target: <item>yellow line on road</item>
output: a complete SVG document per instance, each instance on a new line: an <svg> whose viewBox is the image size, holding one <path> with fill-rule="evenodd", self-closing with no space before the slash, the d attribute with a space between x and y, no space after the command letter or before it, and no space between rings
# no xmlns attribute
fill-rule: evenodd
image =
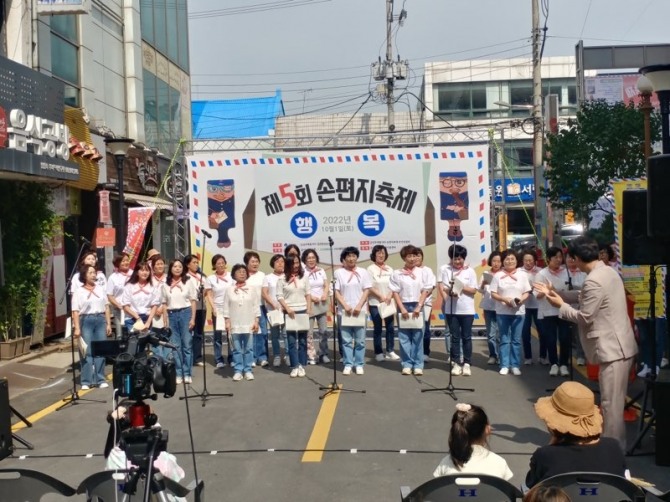
<svg viewBox="0 0 670 502"><path fill-rule="evenodd" d="M27 417L28 422L34 423L35 422L54 412L67 401L69 401L69 398L66 398L55 403ZM20 420L19 422L12 426L12 432L16 432L25 428L28 426ZM91 390L80 390L78 394L81 398Z"/></svg>
<svg viewBox="0 0 670 502"><path fill-rule="evenodd" d="M324 398L311 435L302 458L302 462L321 462L332 424L340 394L339 390L329 394Z"/></svg>

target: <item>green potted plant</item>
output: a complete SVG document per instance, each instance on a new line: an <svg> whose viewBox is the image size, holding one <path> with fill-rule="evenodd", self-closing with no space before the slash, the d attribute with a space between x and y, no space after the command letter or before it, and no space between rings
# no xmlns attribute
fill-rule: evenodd
<svg viewBox="0 0 670 502"><path fill-rule="evenodd" d="M0 193L4 194L0 199L0 226L2 233L2 240L4 264L4 285L0 286L0 359L12 358L29 351L31 339L30 333L24 331L25 326L32 324L42 300L40 288L43 258L49 249L44 244L53 234L57 220L51 207L51 190L48 186L37 183L2 180L0 184Z"/></svg>

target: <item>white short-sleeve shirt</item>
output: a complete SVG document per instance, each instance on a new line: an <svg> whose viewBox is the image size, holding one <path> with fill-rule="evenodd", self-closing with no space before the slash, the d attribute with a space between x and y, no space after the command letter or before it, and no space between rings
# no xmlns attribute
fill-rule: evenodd
<svg viewBox="0 0 670 502"><path fill-rule="evenodd" d="M445 287L449 287L452 279L457 278L466 286L477 289L477 281L476 272L470 267L466 265L459 269L454 269L452 265L448 264L441 267L440 272L440 281ZM475 315L475 304L474 297L466 294L461 294L458 298L454 298L453 303L449 297L444 304L444 310L445 314L451 314L453 305L453 315Z"/></svg>
<svg viewBox="0 0 670 502"><path fill-rule="evenodd" d="M340 292L346 302L349 306L354 307L358 304L364 291L372 287L372 280L366 269L356 266L354 270L350 270L341 268L335 271L335 290ZM362 306L362 310L367 309L367 300ZM338 304L338 311L342 314L342 307Z"/></svg>
<svg viewBox="0 0 670 502"><path fill-rule="evenodd" d="M525 292L531 292L531 286L528 280L528 276L523 272L516 269L510 273L504 270L497 272L494 276L490 288L490 292L499 294L501 297L520 298ZM501 315L525 315L525 303L513 308L502 302L496 301L495 306L496 314Z"/></svg>

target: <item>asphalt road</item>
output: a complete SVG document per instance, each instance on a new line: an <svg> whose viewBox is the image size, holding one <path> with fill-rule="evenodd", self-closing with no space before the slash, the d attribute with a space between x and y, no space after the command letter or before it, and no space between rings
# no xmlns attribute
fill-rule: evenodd
<svg viewBox="0 0 670 502"><path fill-rule="evenodd" d="M367 362L364 376L336 374L339 385L366 393L342 392L321 400L322 387L333 381L332 365L307 366L307 378L288 378L288 368L256 369L254 382L233 382L230 368L215 371L209 354L207 369L208 392L232 392L235 396L210 398L202 405L201 398L177 399L185 391L202 391L202 368L197 368L193 384L170 399L161 397L151 404L163 428L169 431L168 451L174 454L186 472L185 484L196 477L191 450L189 427L192 431L198 477L205 481L207 500L290 501L301 500L333 501L337 500L374 501L398 500L401 485L414 487L429 479L436 465L446 453L449 424L456 401L443 392L421 393L426 389L445 386L449 381L442 337L433 341L433 358L422 377L401 376L399 362ZM83 399L58 411L39 412L70 395L71 374L67 372L70 354L64 351L28 361L0 364L0 376L9 376L12 406L33 421L34 427L16 429L18 435L36 446L31 451L18 444L14 455L1 461L0 468L19 467L43 471L75 487L88 475L104 468L103 448L108 429L105 416L112 407L112 387L79 393ZM454 377L455 386L475 388L475 392L457 392L458 400L484 406L494 429L489 447L506 459L515 476L511 481L518 485L524 480L531 452L549 440L542 422L534 415L533 402L564 379L549 376L547 367L536 365L522 368L522 377L499 375L496 367L486 365L486 341L475 340L472 377ZM653 454L654 436L649 432L628 464L633 475L656 484L663 491L670 489L670 468L656 466ZM629 443L636 437L638 422L628 424ZM638 380L631 386L630 396L643 387ZM576 370L574 378L587 382ZM368 343L368 361L374 356ZM15 416L12 423L23 426ZM106 402L83 401L90 398Z"/></svg>

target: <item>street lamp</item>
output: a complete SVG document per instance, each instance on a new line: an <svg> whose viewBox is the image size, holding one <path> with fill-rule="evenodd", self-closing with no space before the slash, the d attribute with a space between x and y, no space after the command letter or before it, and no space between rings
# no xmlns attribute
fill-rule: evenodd
<svg viewBox="0 0 670 502"><path fill-rule="evenodd" d="M117 232L117 250L122 253L125 245L124 198L124 175L123 171L125 158L129 149L135 140L128 138L105 138L106 150L113 155L115 159L117 171L119 206Z"/></svg>
<svg viewBox="0 0 670 502"><path fill-rule="evenodd" d="M645 162L651 155L651 138L650 115L653 108L651 101L651 97L653 90L652 83L647 76L641 75L637 82L637 88L639 92L641 100L640 107L644 115L644 152Z"/></svg>
<svg viewBox="0 0 670 502"><path fill-rule="evenodd" d="M662 124L662 136L663 154L670 154L670 126L668 122L670 114L670 65L653 65L640 68L639 72L649 80L653 89L657 94L659 99Z"/></svg>

